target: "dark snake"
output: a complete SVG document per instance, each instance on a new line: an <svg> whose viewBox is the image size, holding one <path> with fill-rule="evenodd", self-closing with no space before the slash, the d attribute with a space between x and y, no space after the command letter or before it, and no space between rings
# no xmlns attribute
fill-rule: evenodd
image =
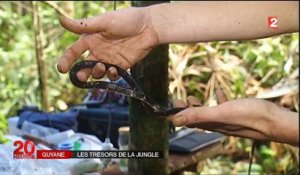
<svg viewBox="0 0 300 175"><path fill-rule="evenodd" d="M84 60L76 63L71 69L69 73L69 77L73 85L74 85L79 88L87 89L96 88L104 89L114 91L125 95L139 100L143 102L149 106L153 109L154 114L161 116L167 116L175 114L187 108L167 108L159 105L152 100L149 95L146 94L140 87L129 73L125 70L116 65L111 64L103 62L90 60ZM117 71L118 75L122 77L127 83L130 87L130 88L119 86L116 84L112 82L102 81L95 81L81 82L77 77L77 72L83 69L88 68L93 68L97 63L101 63L105 65L105 69L107 70L111 67L114 67Z"/></svg>

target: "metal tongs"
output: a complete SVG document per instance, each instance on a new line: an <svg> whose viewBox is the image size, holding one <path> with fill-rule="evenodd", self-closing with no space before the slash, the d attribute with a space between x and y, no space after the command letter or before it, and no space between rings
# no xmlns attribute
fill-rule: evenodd
<svg viewBox="0 0 300 175"><path fill-rule="evenodd" d="M88 60L84 60L76 63L71 69L69 73L69 76L71 81L76 87L88 89L89 88L97 88L111 90L139 100L145 103L153 109L153 111L156 115L163 116L167 116L175 114L187 108L167 108L159 105L152 100L139 86L130 74L125 70L116 65L111 64L99 61ZM83 82L79 81L76 75L78 71L79 71L86 68L93 68L97 63L101 63L105 65L106 70L107 70L111 67L117 68L116 69L118 73L127 83L130 87L130 88L119 86L116 84L111 82L101 81L93 81Z"/></svg>

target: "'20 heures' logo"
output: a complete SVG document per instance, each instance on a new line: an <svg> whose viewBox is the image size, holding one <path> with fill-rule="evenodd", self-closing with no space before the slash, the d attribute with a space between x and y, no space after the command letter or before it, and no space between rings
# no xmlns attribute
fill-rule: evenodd
<svg viewBox="0 0 300 175"><path fill-rule="evenodd" d="M16 146L16 148L13 153L13 158L16 159L33 159L36 157L34 156L35 150L35 146L33 142L29 140L25 141L25 142L18 140L14 142L14 146Z"/></svg>

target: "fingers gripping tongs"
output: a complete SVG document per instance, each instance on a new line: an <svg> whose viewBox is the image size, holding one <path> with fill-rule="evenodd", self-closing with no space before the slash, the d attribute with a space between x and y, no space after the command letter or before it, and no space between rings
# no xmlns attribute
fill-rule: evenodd
<svg viewBox="0 0 300 175"><path fill-rule="evenodd" d="M153 111L156 115L163 116L168 116L177 113L187 108L169 108L163 107L154 102L138 85L130 74L125 70L116 65L111 64L98 61L89 60L85 60L83 61L77 62L71 69L69 74L71 82L77 87L80 88L96 88L105 89L121 93L128 96L139 100L145 103L153 109ZM107 70L111 67L115 67L118 73L127 83L130 87L130 88L119 86L111 82L101 81L95 81L83 82L79 81L76 75L78 71L79 71L86 68L92 68L99 62L105 65L106 70Z"/></svg>

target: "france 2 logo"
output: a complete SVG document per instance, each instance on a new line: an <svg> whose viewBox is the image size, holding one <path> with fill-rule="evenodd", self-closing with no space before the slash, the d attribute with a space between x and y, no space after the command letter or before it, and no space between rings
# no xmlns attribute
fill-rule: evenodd
<svg viewBox="0 0 300 175"><path fill-rule="evenodd" d="M15 141L13 145L17 147L14 151L13 154L13 158L16 159L34 159L35 157L34 158L35 149L35 145L32 141L28 140L24 142L19 140L18 140L16 141Z"/></svg>
<svg viewBox="0 0 300 175"><path fill-rule="evenodd" d="M278 24L276 23L278 23L278 19L277 16L269 16L268 19L268 27L271 29L277 29L278 28Z"/></svg>

